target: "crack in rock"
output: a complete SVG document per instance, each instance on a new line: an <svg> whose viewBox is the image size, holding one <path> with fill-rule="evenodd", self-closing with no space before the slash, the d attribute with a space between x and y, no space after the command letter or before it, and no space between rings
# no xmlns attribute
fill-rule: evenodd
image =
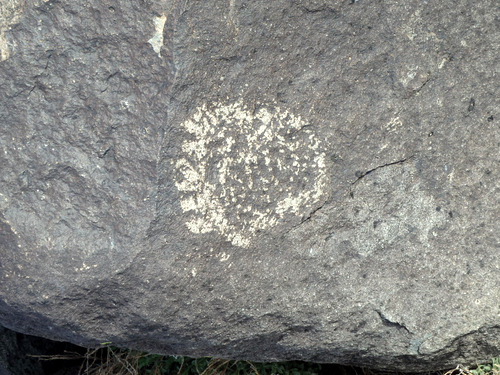
<svg viewBox="0 0 500 375"><path fill-rule="evenodd" d="M358 184L354 182L349 186L347 192L351 196L351 200L346 203L345 217L347 221L343 226L337 228L334 236L329 238L332 246L350 246L361 256L369 256L376 251L398 247L420 244L426 247L430 246L431 239L435 237L435 228L448 220L447 214L442 210L436 210L437 204L432 196L422 187L422 183L418 177L418 171L413 162L397 168L386 168L384 166L402 164L410 158L406 158L399 161L380 166L364 173L360 173L357 182L375 170L380 170L368 180Z"/></svg>
<svg viewBox="0 0 500 375"><path fill-rule="evenodd" d="M412 332L403 324L399 322L389 319L385 314L378 310L374 310L379 316L382 321L383 325L387 326L388 327L394 327L398 329L399 330L405 330L407 333L412 334Z"/></svg>
<svg viewBox="0 0 500 375"><path fill-rule="evenodd" d="M357 179L350 185L354 186L355 185L362 179L366 176L375 171L386 167L395 165L402 164L414 158L414 155L412 155L408 157L400 160L388 163L381 165L367 171L363 172L358 171L356 174Z"/></svg>
<svg viewBox="0 0 500 375"><path fill-rule="evenodd" d="M410 99L420 94L420 93L428 83L434 80L439 76L439 72L445 65L453 60L453 54L448 54L443 57L441 63L433 70L429 72L427 77L418 87L409 90L403 98L404 100Z"/></svg>
<svg viewBox="0 0 500 375"><path fill-rule="evenodd" d="M326 204L326 202L325 202L310 212L307 216L301 220L299 224L295 225L289 229L284 233L288 234L291 233L293 231L304 224L304 223L309 222L316 213L322 209Z"/></svg>
<svg viewBox="0 0 500 375"><path fill-rule="evenodd" d="M408 99L419 94L423 89L430 81L434 79L434 77L433 76L429 76L420 86L410 91L408 95L407 95L405 99Z"/></svg>

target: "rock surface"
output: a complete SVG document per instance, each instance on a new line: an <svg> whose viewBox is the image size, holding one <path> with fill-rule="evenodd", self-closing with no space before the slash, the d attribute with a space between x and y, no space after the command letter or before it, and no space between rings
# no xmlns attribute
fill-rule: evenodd
<svg viewBox="0 0 500 375"><path fill-rule="evenodd" d="M104 1L0 0L0 290L0 323L18 331L88 346L105 342L160 353L273 361L294 359L348 364L402 371L434 370L488 359L500 353L499 261L500 134L498 130L500 7L496 1L295 1L233 0L193 1Z"/></svg>

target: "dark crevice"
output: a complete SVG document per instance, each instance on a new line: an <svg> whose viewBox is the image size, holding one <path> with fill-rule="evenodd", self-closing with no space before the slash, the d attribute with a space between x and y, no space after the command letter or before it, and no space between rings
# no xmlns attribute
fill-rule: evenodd
<svg viewBox="0 0 500 375"><path fill-rule="evenodd" d="M472 112L474 110L475 106L475 99L473 98L471 98L469 102L468 108L467 110L468 112Z"/></svg>
<svg viewBox="0 0 500 375"><path fill-rule="evenodd" d="M111 79L113 78L121 72L118 71L116 71L112 73L108 75L108 77L104 80L107 82Z"/></svg>
<svg viewBox="0 0 500 375"><path fill-rule="evenodd" d="M325 203L322 204L322 205L316 208L312 211L309 214L306 218L302 219L299 225L303 224L305 222L309 221L312 217L315 214L324 207Z"/></svg>
<svg viewBox="0 0 500 375"><path fill-rule="evenodd" d="M399 330L403 330L410 334L412 334L410 330L403 324L400 324L402 323L392 321L385 316L381 311L377 310L375 310L376 312L379 316L382 321L383 325L387 326L388 327L394 327L398 329Z"/></svg>
<svg viewBox="0 0 500 375"><path fill-rule="evenodd" d="M29 97L31 93L35 90L36 86L35 84L33 87L32 86L29 92L28 91L27 97Z"/></svg>
<svg viewBox="0 0 500 375"><path fill-rule="evenodd" d="M306 125L302 125L299 129L292 130L289 134L289 136L293 136L299 132L304 130L305 129L310 128L313 126L310 124L304 124Z"/></svg>
<svg viewBox="0 0 500 375"><path fill-rule="evenodd" d="M367 171L363 172L359 171L355 173L357 178L351 185L355 185L356 184L362 179L366 176L375 171L382 168L394 165L402 164L410 160L415 156L413 155L406 158L396 161L384 164L376 167Z"/></svg>
<svg viewBox="0 0 500 375"><path fill-rule="evenodd" d="M50 53L47 55L47 59L46 64L44 68L44 70L45 72L48 68L50 59L52 58L52 51L46 51Z"/></svg>
<svg viewBox="0 0 500 375"><path fill-rule="evenodd" d="M453 61L454 57L452 53L447 53L443 60L443 65L433 71L428 73L429 75L427 79L418 87L407 92L405 96L404 95L404 99L409 99L415 96L420 93L429 82L433 80L438 76L439 72L445 64L450 62Z"/></svg>
<svg viewBox="0 0 500 375"><path fill-rule="evenodd" d="M239 55L235 55L227 56L219 55L221 56L216 56L212 57L213 60L217 60L229 62L239 60L241 57Z"/></svg>
<svg viewBox="0 0 500 375"><path fill-rule="evenodd" d="M46 63L41 73L33 77L35 81L34 85L31 87L27 95L28 98L35 89L40 89L44 92L46 92L46 86L42 84L39 80L44 74L47 70L49 65L49 61L51 60L52 56L52 51L51 50L47 51L48 54Z"/></svg>
<svg viewBox="0 0 500 375"><path fill-rule="evenodd" d="M430 77L425 80L420 86L412 90L406 95L405 99L408 99L412 97L417 95L433 78L431 75Z"/></svg>
<svg viewBox="0 0 500 375"><path fill-rule="evenodd" d="M325 202L310 212L307 216L308 217L302 218L302 219L299 224L295 225L289 229L285 232L287 234L291 232L300 226L307 222L311 220L314 215L326 205L326 202Z"/></svg>
<svg viewBox="0 0 500 375"><path fill-rule="evenodd" d="M102 158L101 159L106 157L107 156L112 156L113 154L113 147L109 147L103 152L98 154L98 158Z"/></svg>
<svg viewBox="0 0 500 375"><path fill-rule="evenodd" d="M336 10L329 6L322 6L318 8L309 8L305 6L301 6L300 8L306 13L317 13L324 12L333 13L333 14L337 13Z"/></svg>

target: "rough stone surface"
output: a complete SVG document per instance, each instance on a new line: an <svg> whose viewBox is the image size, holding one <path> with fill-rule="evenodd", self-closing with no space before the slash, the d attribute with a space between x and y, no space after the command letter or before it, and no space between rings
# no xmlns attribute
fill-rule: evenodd
<svg viewBox="0 0 500 375"><path fill-rule="evenodd" d="M0 172L0 323L15 330L87 346L107 342L162 353L272 361L292 359L350 364L382 369L415 371L445 368L487 359L500 353L499 261L500 233L500 165L499 97L500 7L497 1L324 1L320 0L106 1L0 0Z"/></svg>

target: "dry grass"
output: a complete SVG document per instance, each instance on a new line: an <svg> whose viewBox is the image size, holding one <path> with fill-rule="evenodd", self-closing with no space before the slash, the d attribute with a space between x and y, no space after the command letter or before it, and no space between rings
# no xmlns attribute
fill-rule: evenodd
<svg viewBox="0 0 500 375"><path fill-rule="evenodd" d="M478 365L476 368L472 369L459 365L455 368L445 373L444 375L500 375L500 357L492 359L492 364Z"/></svg>
<svg viewBox="0 0 500 375"><path fill-rule="evenodd" d="M43 361L66 360L82 360L79 375L163 375L167 374L178 375L268 375L272 374L309 375L319 374L320 365L311 364L311 369L304 364L299 364L292 362L267 364L209 358L193 359L185 357L165 356L149 354L133 350L120 349L110 346L94 349L88 349L84 355L70 352L61 355L41 356L34 356ZM460 365L455 368L444 373L441 375L500 375L500 357L492 360L492 364L480 365L472 369ZM341 371L345 374L353 374L374 375L381 374L374 371L361 369L361 372L355 371Z"/></svg>
<svg viewBox="0 0 500 375"><path fill-rule="evenodd" d="M82 362L78 375L163 375L167 374L184 375L192 374L205 375L225 375L236 374L261 375L258 370L255 364L248 361L238 361L209 358L195 359L189 359L182 357L171 357L149 354L133 350L128 350L111 347L88 349L84 355L77 353L69 352L59 355L31 355L42 361L68 361L81 360Z"/></svg>

